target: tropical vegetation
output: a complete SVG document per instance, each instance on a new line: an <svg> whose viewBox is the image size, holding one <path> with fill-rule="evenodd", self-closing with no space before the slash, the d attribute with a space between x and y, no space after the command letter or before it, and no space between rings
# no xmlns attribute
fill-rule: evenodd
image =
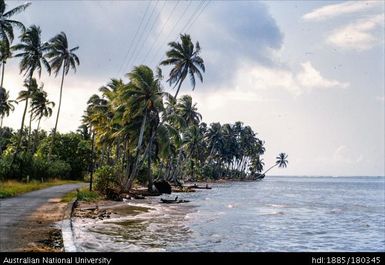
<svg viewBox="0 0 385 265"><path fill-rule="evenodd" d="M93 95L88 100L79 128L76 132L62 133L58 132L58 123L61 109L65 76L80 65L80 60L76 53L80 47L71 48L66 33L62 32L47 41L42 40L42 30L37 24L26 28L21 22L11 19L13 15L25 10L30 4L21 5L7 12L4 0L0 0L0 47L3 81L5 62L10 59L19 59L20 74L25 78L24 89L20 89L18 99L10 100L8 91L1 84L0 91L0 180L14 179L19 180L63 178L61 179L90 179L90 188L94 187L103 193L107 193L112 189L120 192L129 190L137 183L147 186L149 192L156 192L154 183L158 181L167 181L181 187L185 181L202 181L224 179L249 180L258 179L276 166L287 167L287 155L282 153L277 158L277 163L262 174L264 167L263 156L265 152L265 143L251 127L240 121L222 124L218 122L205 123L196 103L191 95L179 95L185 80L189 78L193 91L196 86L196 78L202 82L206 64L200 55L201 49L199 42L193 43L190 34L181 34L179 40L170 42L166 57L155 70L143 65L134 66L123 78L112 78ZM61 75L58 105L49 100L48 93L40 79L43 69L49 74ZM15 108L17 102L24 108L19 131L3 126L3 119L7 118ZM51 117L56 110L56 118L54 127L49 133L41 129L41 122ZM10 47L14 37L13 26L20 29L20 42ZM168 84L172 88L176 88L175 94L171 95L163 85ZM166 81L161 72L165 70L170 70Z"/></svg>

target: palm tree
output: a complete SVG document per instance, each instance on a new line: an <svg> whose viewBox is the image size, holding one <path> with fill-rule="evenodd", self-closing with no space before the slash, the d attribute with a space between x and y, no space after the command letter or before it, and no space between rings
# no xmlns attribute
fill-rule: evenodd
<svg viewBox="0 0 385 265"><path fill-rule="evenodd" d="M7 91L2 87L0 87L0 128L2 128L3 120L5 116L9 116L9 112L14 111L15 108L13 104L18 102L14 100L9 100L9 91Z"/></svg>
<svg viewBox="0 0 385 265"><path fill-rule="evenodd" d="M268 169L262 174L263 176L269 171L273 168L277 166L281 168L282 166L283 168L287 167L288 162L287 157L288 159L288 155L285 153L280 153L276 158L276 162L273 166Z"/></svg>
<svg viewBox="0 0 385 265"><path fill-rule="evenodd" d="M37 132L39 130L40 126L41 119L44 117L50 117L52 116L53 108L56 104L53 102L48 100L47 96L47 92L43 90L43 86L42 86L32 95L31 102L31 107L32 119L38 118Z"/></svg>
<svg viewBox="0 0 385 265"><path fill-rule="evenodd" d="M62 68L62 77L61 81L59 102L57 115L55 125L53 132L53 137L55 137L61 107L62 99L62 93L64 80L64 76L68 74L69 70L72 69L76 72L76 66L80 64L79 58L74 52L80 48L78 46L71 49L69 47L67 38L66 33L62 32L50 40L49 51L46 57L50 59L50 64L52 69L55 73L56 77Z"/></svg>
<svg viewBox="0 0 385 265"><path fill-rule="evenodd" d="M201 119L202 119L202 115L198 112L197 106L196 108L197 103L193 104L192 99L192 97L188 95L184 95L178 102L176 106L176 111L183 119L185 123L185 127L187 126L194 125L198 125Z"/></svg>
<svg viewBox="0 0 385 265"><path fill-rule="evenodd" d="M47 92L43 90L43 85L39 88L32 94L31 99L31 116L30 121L31 121L37 118L38 122L36 130L36 134L32 150L33 154L37 146L38 137L41 119L44 117L51 117L53 109L52 109L55 105L55 103L48 100L47 97Z"/></svg>
<svg viewBox="0 0 385 265"><path fill-rule="evenodd" d="M11 48L7 45L5 41L0 40L0 58L2 69L1 80L0 87L3 87L4 76L5 68L6 61L12 56Z"/></svg>
<svg viewBox="0 0 385 265"><path fill-rule="evenodd" d="M31 25L21 36L21 43L14 46L15 51L22 51L14 56L17 57L21 57L20 65L20 73L24 72L24 76L28 76L26 82L30 83L27 88L32 88L33 75L37 70L40 78L41 74L42 66L43 65L50 75L51 68L48 62L45 57L48 49L48 43L42 43L41 38L41 28L35 25ZM19 150L22 138L22 134L24 126L25 118L27 112L29 96L32 94L27 92L27 96L25 99L26 103L22 118L20 131L16 149L15 157Z"/></svg>
<svg viewBox="0 0 385 265"><path fill-rule="evenodd" d="M127 110L133 119L140 117L142 119L139 131L139 137L137 142L135 158L135 163L130 173L130 177L126 183L125 188L129 190L137 174L139 163L139 157L142 147L147 120L151 118L151 115L158 115L159 111L163 109L163 93L160 84L160 80L155 77L153 71L147 66L141 65L134 68L133 71L127 74L130 80L128 85L129 89L125 90L123 96L127 102L128 108ZM152 136L147 146L147 155L150 155L151 146L153 138ZM158 124L150 123L152 132L150 134L156 130Z"/></svg>
<svg viewBox="0 0 385 265"><path fill-rule="evenodd" d="M205 73L205 67L203 59L199 55L201 49L198 41L195 45L192 43L190 35L186 34L180 34L181 43L177 42L170 42L169 45L172 48L166 52L167 59L163 60L159 65L172 65L173 67L169 75L168 81L170 85L175 84L174 89L177 85L177 90L174 98L176 99L182 84L186 77L189 75L190 79L192 85L194 90L196 82L195 79L196 74L202 83L203 79L201 71Z"/></svg>
<svg viewBox="0 0 385 265"><path fill-rule="evenodd" d="M31 3L26 3L18 6L10 10L6 11L7 3L6 5L4 0L0 0L0 41L1 41L5 42L6 46L10 48L10 43L12 43L14 36L13 28L16 27L24 31L25 29L24 25L20 22L12 19L13 16L25 10Z"/></svg>

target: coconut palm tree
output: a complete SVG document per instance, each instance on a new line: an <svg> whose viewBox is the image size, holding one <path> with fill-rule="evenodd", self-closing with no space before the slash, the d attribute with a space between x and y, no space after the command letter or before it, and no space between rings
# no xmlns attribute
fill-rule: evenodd
<svg viewBox="0 0 385 265"><path fill-rule="evenodd" d="M0 87L0 128L2 128L3 120L5 116L9 116L9 115L12 110L13 112L15 108L13 104L18 102L14 100L9 100L9 91L7 91L2 87Z"/></svg>
<svg viewBox="0 0 385 265"><path fill-rule="evenodd" d="M55 73L55 77L62 69L62 76L61 81L59 101L57 115L55 125L53 132L53 138L54 138L57 130L57 126L59 118L62 100L62 93L65 74L66 76L71 68L76 72L76 68L80 63L78 56L74 52L80 48L78 46L70 49L68 43L66 33L62 32L50 40L49 49L47 56L50 60L50 64L52 69Z"/></svg>
<svg viewBox="0 0 385 265"><path fill-rule="evenodd" d="M147 126L147 122L151 117L153 115L157 115L163 108L163 93L160 84L160 80L155 77L153 71L147 66L141 65L136 67L129 73L127 75L130 80L128 87L124 92L123 96L128 106L127 111L133 119L140 117L142 120L139 128L138 126L139 134L135 153L135 163L130 174L130 176L125 186L126 189L129 190L137 174L139 163L139 156L141 151L146 127L154 131L157 128L158 124L149 124L152 126ZM147 147L147 155L150 155L151 145L153 140L152 136Z"/></svg>
<svg viewBox="0 0 385 265"><path fill-rule="evenodd" d="M12 19L13 16L20 13L26 9L32 3L27 3L17 6L10 10L6 10L7 6L7 5L4 0L0 0L0 41L3 41L9 48L14 38L14 32L13 30L15 26L23 31L25 30L25 29L24 25L20 22Z"/></svg>
<svg viewBox="0 0 385 265"><path fill-rule="evenodd" d="M0 40L0 62L2 67L1 80L0 87L3 87L4 76L5 68L6 61L10 58L11 58L12 54L11 49L7 44L5 41Z"/></svg>
<svg viewBox="0 0 385 265"><path fill-rule="evenodd" d="M178 102L176 106L176 111L183 119L185 123L185 126L196 125L198 125L201 119L202 119L202 115L198 112L197 106L196 108L197 103L193 104L191 95L183 95Z"/></svg>
<svg viewBox="0 0 385 265"><path fill-rule="evenodd" d="M176 93L174 97L176 99L182 84L188 75L194 90L196 82L195 77L196 75L202 83L203 79L201 71L205 73L205 67L203 59L199 55L201 49L198 41L195 45L192 43L190 35L186 34L180 34L181 43L177 42L170 42L169 45L172 48L166 52L167 59L163 60L160 64L165 66L172 65L173 67L169 74L169 78L167 81L170 85L174 84L174 88L177 87Z"/></svg>
<svg viewBox="0 0 385 265"><path fill-rule="evenodd" d="M263 176L269 171L273 168L277 166L281 168L282 166L283 168L287 167L288 162L287 157L288 159L288 155L285 153L280 153L276 158L276 163L268 169L262 174Z"/></svg>
<svg viewBox="0 0 385 265"><path fill-rule="evenodd" d="M45 54L49 49L48 43L41 41L41 28L35 25L31 25L21 36L21 43L14 46L14 51L21 51L14 56L22 58L19 65L20 69L20 74L24 72L24 76L28 76L26 82L29 83L28 88L32 87L33 77L36 70L40 78L41 74L42 66L44 66L50 75L51 68L45 56ZM23 114L21 123L21 127L18 139L16 148L15 157L19 150L22 138L22 134L24 126L25 118L27 112L29 96L32 94L27 92L25 100L26 102Z"/></svg>
<svg viewBox="0 0 385 265"><path fill-rule="evenodd" d="M36 90L33 94L31 98L31 106L32 120L37 119L38 121L37 127L37 131L39 130L40 126L41 119L44 117L50 117L52 116L53 108L56 104L53 102L48 100L47 95L48 97L47 92L43 90L43 84L41 87Z"/></svg>

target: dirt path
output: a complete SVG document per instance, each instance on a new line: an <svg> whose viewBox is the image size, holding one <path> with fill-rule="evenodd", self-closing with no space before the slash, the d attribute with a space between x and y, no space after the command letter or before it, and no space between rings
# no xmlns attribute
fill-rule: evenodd
<svg viewBox="0 0 385 265"><path fill-rule="evenodd" d="M54 223L62 219L67 203L62 203L60 198L69 192L85 184L66 184L24 194L20 196L12 198L0 200L0 252L11 251L55 251L55 247L49 248L46 241L58 236L58 230ZM60 251L59 245L56 250Z"/></svg>

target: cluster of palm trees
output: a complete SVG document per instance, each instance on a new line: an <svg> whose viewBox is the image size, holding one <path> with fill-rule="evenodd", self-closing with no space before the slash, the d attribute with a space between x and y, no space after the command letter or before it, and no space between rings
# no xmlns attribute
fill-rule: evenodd
<svg viewBox="0 0 385 265"><path fill-rule="evenodd" d="M194 45L189 34L181 34L178 41L170 42L166 57L154 71L146 65L139 65L126 74L127 82L120 79L111 79L109 83L99 89L100 95L91 95L78 131L86 140L92 142L92 163L90 167L91 177L95 169L105 166L114 166L116 170L122 190L130 190L135 180L139 178L147 182L149 191L153 191L153 180L167 180L181 186L181 180L189 179L194 180L208 178L220 179L224 177L242 179L259 177L263 169L264 142L260 140L250 126L246 126L241 122L230 124L213 123L209 125L205 124L191 96L187 95L178 96L185 80L190 79L193 91L198 78L202 83L205 70L204 60L200 56L201 48L198 41ZM25 28L23 24L11 18L29 7L29 3L8 10L4 0L0 0L0 57L1 63L0 110L1 126L3 118L9 115L15 108L15 103L25 102L21 125L13 152L12 162L20 151L21 143L27 146L26 151L33 154L37 147L41 118L52 116L55 103L49 100L43 84L39 85L36 76L40 77L43 70L50 74L61 75L60 96L55 124L51 135L52 139L48 157L49 162L55 142L62 98L64 79L72 68L75 72L80 60L75 53L78 47L70 48L66 34L62 32L46 42L41 41L41 28L35 25ZM17 101L9 99L9 93L3 86L6 62L12 58L20 58L20 72L25 78L24 84L25 90L20 91ZM176 90L175 96L167 93L162 86L163 76L161 66L171 67L166 83ZM14 28L18 28L21 32L19 44L11 46L14 39ZM286 157L285 153L277 166L287 165ZM37 121L35 140L32 130L32 121ZM29 126L24 126L29 112Z"/></svg>
<svg viewBox="0 0 385 265"><path fill-rule="evenodd" d="M154 179L161 180L168 180L180 185L182 179L217 178L223 177L238 178L244 178L249 177L263 169L263 163L260 157L264 152L263 142L257 138L250 126L245 126L240 121L232 125L213 123L209 126L201 121L202 117L197 108L197 104L193 102L192 97L188 95L177 96L185 79L188 76L194 89L196 83L195 78L203 79L202 74L205 70L204 61L199 55L200 51L199 41L194 45L189 35L181 34L179 42L169 42L170 49L166 54L166 59L159 64L172 66L167 82L177 90L174 96L164 91L161 84L163 78L161 70L158 66L156 73L150 68L144 65L137 66L125 76L129 77L127 83L120 79L112 79L107 85L100 88L101 95L96 94L90 97L87 108L83 117L83 124L80 129L87 136L92 135L95 156L94 160L97 167L105 165L114 165L121 168L120 182L123 190L129 190L138 175L148 183L148 189L152 191Z"/></svg>
<svg viewBox="0 0 385 265"><path fill-rule="evenodd" d="M43 68L50 74L52 70L57 76L61 71L62 75L60 89L60 95L55 125L52 132L53 136L52 146L53 145L57 128L62 100L62 94L64 78L68 73L70 69L76 70L76 66L80 64L77 56L74 52L79 48L77 47L70 49L66 35L63 31L48 41L44 42L41 39L41 30L39 26L33 25L27 28L20 22L12 19L13 16L23 11L29 7L31 3L20 5L10 10L6 10L7 6L4 0L0 0L0 55L2 71L0 90L0 116L1 120L15 109L14 103L24 101L25 103L18 140L14 152L15 157L20 150L27 113L29 108L28 147L30 142L31 136L32 121L37 120L37 131L39 130L41 119L52 115L54 103L48 100L48 94L43 88L43 84L39 86L34 76L37 73L40 79ZM12 57L20 58L20 73L24 75L25 79L24 86L25 90L20 91L17 101L9 99L9 93L3 86L6 62ZM18 28L21 32L20 39L20 43L13 45L14 37L14 28Z"/></svg>

